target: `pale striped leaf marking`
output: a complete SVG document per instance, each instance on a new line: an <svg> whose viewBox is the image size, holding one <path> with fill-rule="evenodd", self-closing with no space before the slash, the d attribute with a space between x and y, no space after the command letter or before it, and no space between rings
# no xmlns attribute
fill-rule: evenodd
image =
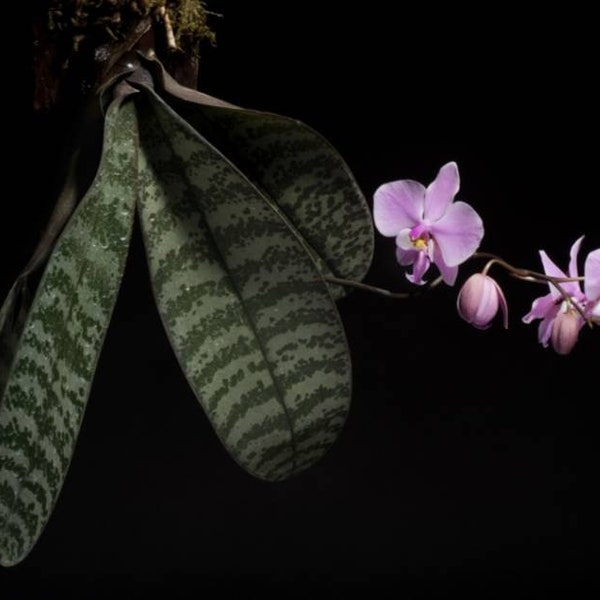
<svg viewBox="0 0 600 600"><path fill-rule="evenodd" d="M347 165L332 145L318 133L299 121L278 115L254 111L206 106L185 111L185 118L204 135L257 185L301 236L305 244L314 255L323 274L358 281L364 278L370 266L373 255L373 232L372 217L366 202ZM344 287L330 286L337 298L344 295Z"/></svg>
<svg viewBox="0 0 600 600"><path fill-rule="evenodd" d="M129 245L137 190L135 178L137 167L136 146L137 128L134 104L127 102L121 108L115 101L106 114L103 155L96 178L58 239L40 282L15 355L0 408L0 564L7 566L21 561L36 542L52 511L68 470L101 349L120 285Z"/></svg>
<svg viewBox="0 0 600 600"><path fill-rule="evenodd" d="M333 300L310 254L296 235L260 191L217 150L150 91L148 99L140 104L140 180L144 185L140 198L140 214L155 297L168 335L184 373L224 445L236 461L251 474L269 480L281 480L315 463L336 439L348 411L351 389L351 369L345 334Z"/></svg>
<svg viewBox="0 0 600 600"><path fill-rule="evenodd" d="M287 220L289 226L299 233L323 274L348 279L361 280L370 268L373 253L373 227L371 213L362 193L347 165L335 148L318 132L298 120L272 113L245 109L179 85L165 70L155 57L148 61L158 73L157 82L167 95L169 104L247 176ZM331 289L336 298L343 296L346 291L339 286L331 285Z"/></svg>
<svg viewBox="0 0 600 600"><path fill-rule="evenodd" d="M349 168L337 151L323 136L300 121L275 114L223 106L213 106L175 100L174 106L178 113L216 147L253 182L299 234L306 246L312 252L321 271L325 275L357 280L363 279L371 264L373 252L373 234L372 217L366 201ZM332 292L337 298L344 295L344 288L332 284Z"/></svg>
<svg viewBox="0 0 600 600"><path fill-rule="evenodd" d="M237 166L263 191L263 195L274 204L292 228L299 232L305 245L309 248L323 274L358 280L362 279L370 266L373 250L373 231L371 214L362 194L345 162L333 146L317 132L298 120L276 114L244 109L208 95L180 85L166 71L155 55L144 58L155 74L155 83L167 96L172 107ZM331 289L336 297L344 295L344 289L332 284Z"/></svg>

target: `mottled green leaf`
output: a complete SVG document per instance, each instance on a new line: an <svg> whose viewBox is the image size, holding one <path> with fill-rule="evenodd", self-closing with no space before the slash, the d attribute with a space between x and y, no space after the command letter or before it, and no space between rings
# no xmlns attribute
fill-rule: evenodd
<svg viewBox="0 0 600 600"><path fill-rule="evenodd" d="M322 274L361 281L371 264L373 251L373 236L372 217L366 202L347 165L333 146L317 132L298 120L270 113L243 109L179 85L164 70L156 59L153 63L158 75L157 82L165 91L170 105L250 179L300 234L306 246L312 251ZM336 297L344 295L344 288L332 285L332 292Z"/></svg>
<svg viewBox="0 0 600 600"><path fill-rule="evenodd" d="M146 100L140 102L141 174L140 214L155 296L166 330L184 373L225 446L240 465L254 475L269 480L280 480L310 466L324 454L341 429L349 406L351 382L350 362L344 331L334 302L314 261L299 238L259 189L218 151L150 91Z"/></svg>
<svg viewBox="0 0 600 600"><path fill-rule="evenodd" d="M2 396L12 362L31 306L32 292L39 277L32 277L46 262L60 233L92 182L97 170L102 142L103 117L98 106L91 101L86 108L75 139L75 146L66 166L62 189L58 197L48 223L30 259L21 272L8 294L0 311L0 399Z"/></svg>
<svg viewBox="0 0 600 600"><path fill-rule="evenodd" d="M57 241L40 282L16 350L0 406L0 563L7 566L17 563L28 553L40 534L50 515L67 472L85 408L97 362L121 281L130 239L136 195L136 119L133 103L112 104L106 116L103 156L96 178Z"/></svg>
<svg viewBox="0 0 600 600"><path fill-rule="evenodd" d="M343 160L337 152L322 136L299 121L268 113L205 106L184 111L185 119L206 137L260 189L302 236L306 246L313 252L323 274L354 280L362 280L371 264L373 248L372 217L363 196ZM346 290L339 286L331 286L335 295L343 296Z"/></svg>

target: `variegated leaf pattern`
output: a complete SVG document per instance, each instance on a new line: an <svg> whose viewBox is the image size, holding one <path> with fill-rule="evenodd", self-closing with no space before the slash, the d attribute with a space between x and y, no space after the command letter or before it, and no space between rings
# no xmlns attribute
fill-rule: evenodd
<svg viewBox="0 0 600 600"><path fill-rule="evenodd" d="M348 167L335 148L317 132L299 121L279 115L242 109L177 102L174 107L191 125L213 144L255 184L299 233L314 256L323 274L354 280L362 280L371 264L373 249L373 235L372 218L366 202ZM344 296L344 288L332 284L332 292L337 297Z"/></svg>
<svg viewBox="0 0 600 600"><path fill-rule="evenodd" d="M165 95L172 107L237 166L255 183L288 221L289 225L300 233L305 244L310 250L323 274L357 280L362 279L370 266L373 250L373 234L372 219L368 206L347 165L332 145L317 132L298 120L271 113L240 108L217 98L182 86L169 75L154 54L143 58L155 75L154 83ZM344 288L331 284L332 293L337 297L344 296Z"/></svg>
<svg viewBox="0 0 600 600"><path fill-rule="evenodd" d="M345 334L334 302L305 246L260 191L214 147L149 91L147 100L140 104L140 180L144 186L140 198L140 212L154 293L167 332L184 373L224 445L239 464L255 476L269 480L281 480L315 463L335 440L347 415L351 390L351 370Z"/></svg>
<svg viewBox="0 0 600 600"><path fill-rule="evenodd" d="M56 243L39 285L18 345L0 407L0 563L7 566L17 563L29 552L47 522L65 478L81 423L99 355L120 285L129 245L137 190L135 178L137 170L136 146L137 132L136 116L133 103L127 102L121 107L113 102L106 115L103 154L97 176Z"/></svg>

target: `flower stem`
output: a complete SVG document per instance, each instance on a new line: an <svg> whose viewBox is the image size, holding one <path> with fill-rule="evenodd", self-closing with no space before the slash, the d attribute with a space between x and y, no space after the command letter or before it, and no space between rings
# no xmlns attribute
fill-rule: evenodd
<svg viewBox="0 0 600 600"><path fill-rule="evenodd" d="M584 277L555 277L527 269L519 268L515 267L501 258L493 254L485 252L476 252L471 258L486 258L490 259L483 269L483 273L485 276L493 264L497 264L502 267L513 276L524 281L539 283L547 283L555 287L567 303L575 309L589 326L592 327L592 321L587 318L582 309L563 288L562 283L584 281Z"/></svg>
<svg viewBox="0 0 600 600"><path fill-rule="evenodd" d="M414 295L410 293L397 293L360 282L336 277L324 276L324 281L328 283L340 285L346 287L350 287L384 296L389 298L400 299L406 299Z"/></svg>
<svg viewBox="0 0 600 600"><path fill-rule="evenodd" d="M481 272L486 275L492 266L496 264L504 269L512 276L524 281L548 284L554 286L568 305L574 308L589 326L593 328L593 321L586 316L581 306L571 298L562 285L563 283L584 281L584 277L553 277L537 271L516 267L495 254L484 252L476 252L469 258L485 258L489 259ZM410 299L421 295L439 285L444 279L440 276L425 286L413 292L394 292L357 281L330 276L324 276L324 280L329 283L362 290L392 299Z"/></svg>
<svg viewBox="0 0 600 600"><path fill-rule="evenodd" d="M350 287L373 293L392 299L407 299L416 297L437 286L443 280L440 276L422 288L414 292L392 292L388 290L369 285L361 282L329 276L325 276L323 279L328 283L336 284L346 287Z"/></svg>
<svg viewBox="0 0 600 600"><path fill-rule="evenodd" d="M483 252L475 252L471 258L486 258L491 259L484 268L485 275L494 262L515 276L524 280L535 281L540 283L555 282L559 283L579 281L584 281L584 277L552 277L542 273L526 269L515 267L500 257L491 253Z"/></svg>

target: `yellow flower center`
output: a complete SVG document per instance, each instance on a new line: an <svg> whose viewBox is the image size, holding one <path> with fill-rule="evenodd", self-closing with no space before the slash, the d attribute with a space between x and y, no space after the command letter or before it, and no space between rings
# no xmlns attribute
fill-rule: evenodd
<svg viewBox="0 0 600 600"><path fill-rule="evenodd" d="M414 247L419 251L428 249L427 248L427 240L422 237L421 237L411 240Z"/></svg>
<svg viewBox="0 0 600 600"><path fill-rule="evenodd" d="M410 240L414 248L418 251L426 251L427 249L430 236L428 232L425 227L421 223L412 228L409 234Z"/></svg>

